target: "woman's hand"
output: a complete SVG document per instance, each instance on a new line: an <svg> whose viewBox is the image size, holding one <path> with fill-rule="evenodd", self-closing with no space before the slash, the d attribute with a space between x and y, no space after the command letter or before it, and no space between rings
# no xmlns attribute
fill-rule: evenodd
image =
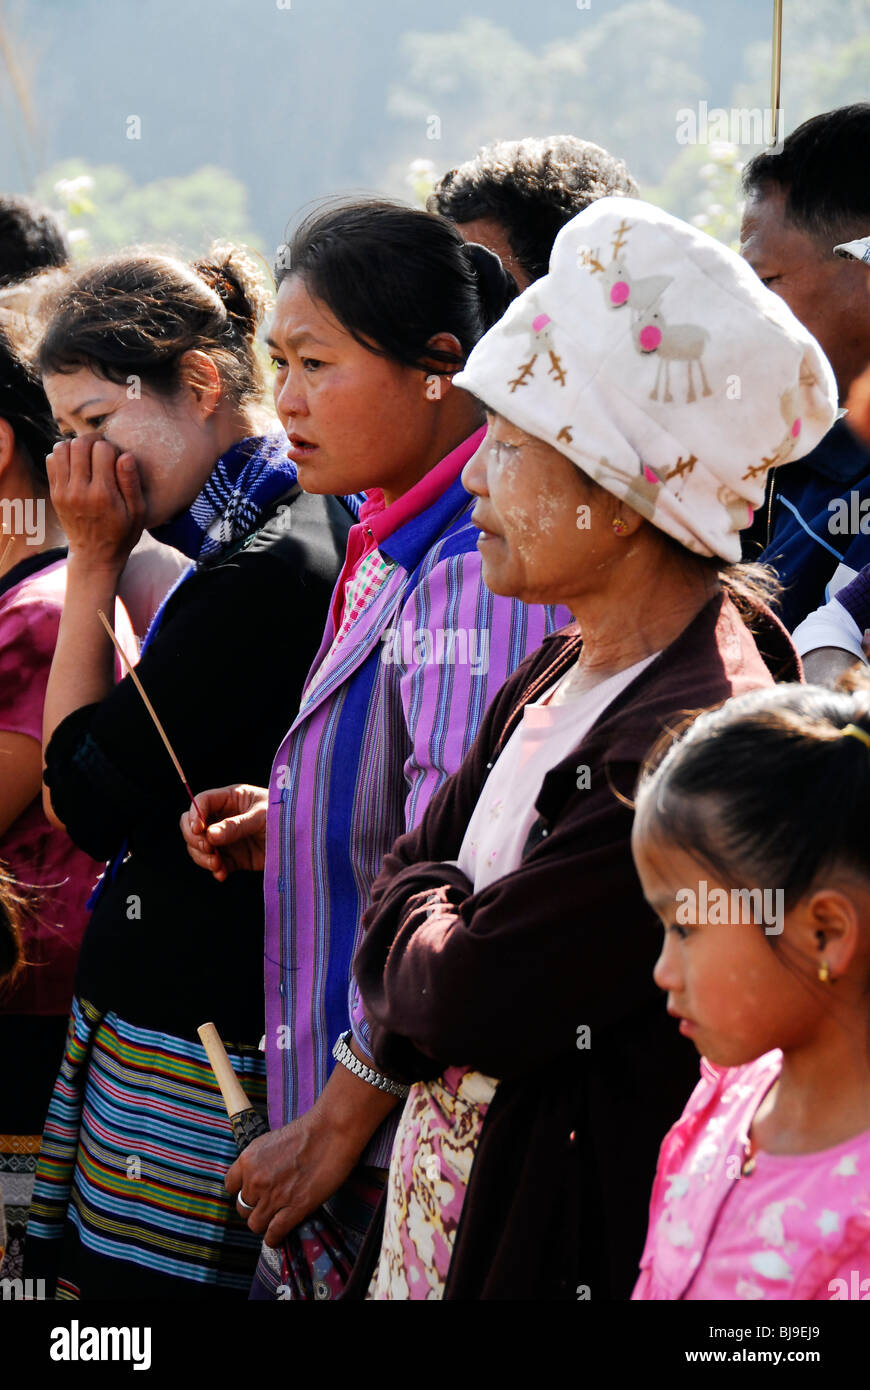
<svg viewBox="0 0 870 1390"><path fill-rule="evenodd" d="M238 784L196 794L196 800L207 822L204 827L195 807L191 806L181 817L180 826L190 856L197 865L209 871L218 882L224 881L230 872L241 870L263 870L265 862L266 822L268 803L268 789L244 784Z"/></svg>
<svg viewBox="0 0 870 1390"><path fill-rule="evenodd" d="M358 1146L342 1140L311 1111L285 1127L261 1136L246 1148L227 1173L226 1187L231 1194L254 1206L253 1212L237 1207L252 1231L265 1237L266 1244L277 1248L284 1237L337 1190L353 1171L358 1157Z"/></svg>
<svg viewBox="0 0 870 1390"><path fill-rule="evenodd" d="M70 561L81 560L90 568L120 571L141 535L145 519L145 507L138 466L132 453L121 453L115 445L94 433L57 443L46 461L52 503L68 539Z"/></svg>
<svg viewBox="0 0 870 1390"><path fill-rule="evenodd" d="M397 1098L378 1089L338 1064L311 1110L286 1126L260 1137L247 1147L227 1172L226 1189L255 1209L238 1208L252 1231L265 1237L266 1244L276 1248L293 1228L339 1189L352 1172L375 1130L398 1103Z"/></svg>

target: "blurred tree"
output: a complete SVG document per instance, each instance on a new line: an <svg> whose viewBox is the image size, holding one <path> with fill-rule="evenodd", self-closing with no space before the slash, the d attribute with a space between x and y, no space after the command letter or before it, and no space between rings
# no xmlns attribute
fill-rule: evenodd
<svg viewBox="0 0 870 1390"><path fill-rule="evenodd" d="M30 180L39 155L40 141L36 106L33 93L34 66L30 52L5 14L0 14L0 71L4 77L0 81L0 100L4 113L4 144L12 144L25 179Z"/></svg>
<svg viewBox="0 0 870 1390"><path fill-rule="evenodd" d="M139 185L121 168L110 165L89 166L80 160L68 160L51 168L38 178L34 192L38 200L62 210L77 255L87 255L141 242L173 247L189 256L200 252L216 239L242 242L262 253L263 247L248 218L247 191L241 182L217 166L205 166L184 177L166 178Z"/></svg>
<svg viewBox="0 0 870 1390"><path fill-rule="evenodd" d="M692 156L675 139L676 111L695 106L764 108L769 101L770 0L593 0L586 10L567 0L531 5L525 0L442 0L424 9L417 0L296 0L280 9L275 0L210 0L207 8L174 0L0 0L0 187L36 193L35 174L50 165L38 188L53 203L56 178L101 170L91 194L97 214L70 219L101 245L169 232L199 247L212 233L249 233L251 221L270 251L311 198L366 188L417 199L423 191L407 183L410 162L427 159L438 176L489 140L568 132L596 140L626 160L645 187L684 186L691 170L709 163L708 154ZM785 0L783 96L787 131L811 113L866 96L870 63L870 0ZM213 217L215 193L200 208L182 192L177 218L170 207L194 160L223 168L236 187ZM674 211L701 216L693 190L687 187ZM142 139L129 138L128 123L133 115L142 122ZM241 183L250 190L249 212L237 199Z"/></svg>
<svg viewBox="0 0 870 1390"><path fill-rule="evenodd" d="M739 250L739 232L742 213L742 198L740 183L745 151L735 144L723 141L714 141L709 144L687 145L670 166L662 182L654 187L647 187L642 191L647 199L666 210L689 221L735 250Z"/></svg>
<svg viewBox="0 0 870 1390"><path fill-rule="evenodd" d="M788 0L783 9L782 78L781 104L784 116L784 133L788 134L809 117L834 107L870 99L870 0ZM735 105L769 105L770 43L756 42L746 46L744 57L745 80L736 84L733 100Z"/></svg>
<svg viewBox="0 0 870 1390"><path fill-rule="evenodd" d="M414 202L419 206L425 208L428 197L433 190L438 178L438 174L432 161L425 159L412 160L408 167L405 180L406 186L411 192Z"/></svg>
<svg viewBox="0 0 870 1390"><path fill-rule="evenodd" d="M534 51L517 40L511 32L487 19L467 18L452 32L407 32L401 42L405 65L404 79L390 90L389 113L422 127L434 117L439 118L444 167L472 156L478 146L494 139L569 132L598 142L629 162L639 179L660 179L676 150L676 111L703 96L708 88L696 69L703 33L702 21L666 0L644 0L605 11L600 18L579 11L576 33Z"/></svg>

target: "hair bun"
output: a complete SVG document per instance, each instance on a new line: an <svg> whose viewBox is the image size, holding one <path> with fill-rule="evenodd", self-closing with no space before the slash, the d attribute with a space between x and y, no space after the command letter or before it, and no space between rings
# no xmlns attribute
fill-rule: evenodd
<svg viewBox="0 0 870 1390"><path fill-rule="evenodd" d="M507 271L498 255L480 243L466 242L465 248L472 268L477 278L487 330L501 318L512 301L519 293L517 284L511 273Z"/></svg>
<svg viewBox="0 0 870 1390"><path fill-rule="evenodd" d="M270 305L271 295L263 275L250 255L240 248L230 244L214 244L206 257L193 263L198 276L221 298L228 317L228 328L234 336L249 340L253 339Z"/></svg>

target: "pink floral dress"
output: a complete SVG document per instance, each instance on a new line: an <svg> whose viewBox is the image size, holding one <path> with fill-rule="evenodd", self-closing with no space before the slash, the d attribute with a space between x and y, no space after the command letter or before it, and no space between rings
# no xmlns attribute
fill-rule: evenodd
<svg viewBox="0 0 870 1390"><path fill-rule="evenodd" d="M780 1075L782 1056L774 1050L747 1065L724 1070L702 1059L700 1080L681 1117L663 1141L652 1194L649 1229L633 1300L870 1300L870 1130L832 1148L800 1155L775 1155L760 1150L747 1162L749 1129L761 1101Z"/></svg>

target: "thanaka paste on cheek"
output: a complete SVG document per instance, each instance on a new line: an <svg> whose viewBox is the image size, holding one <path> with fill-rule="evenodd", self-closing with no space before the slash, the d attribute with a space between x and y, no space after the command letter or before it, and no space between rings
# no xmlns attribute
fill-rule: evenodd
<svg viewBox="0 0 870 1390"><path fill-rule="evenodd" d="M131 401L114 412L104 437L122 451L133 453L140 463L144 461L150 479L176 470L184 455L185 442L181 434L164 412L136 410L140 403Z"/></svg>
<svg viewBox="0 0 870 1390"><path fill-rule="evenodd" d="M534 541L538 528L536 519L522 503L516 502L509 506L499 507L497 499L493 497L493 503L502 516L507 530L511 533L508 539L513 541L520 556L526 563L534 559L535 549ZM521 455L511 448L501 447L496 443L491 455L496 493L500 487L519 490L522 484L519 478Z"/></svg>

